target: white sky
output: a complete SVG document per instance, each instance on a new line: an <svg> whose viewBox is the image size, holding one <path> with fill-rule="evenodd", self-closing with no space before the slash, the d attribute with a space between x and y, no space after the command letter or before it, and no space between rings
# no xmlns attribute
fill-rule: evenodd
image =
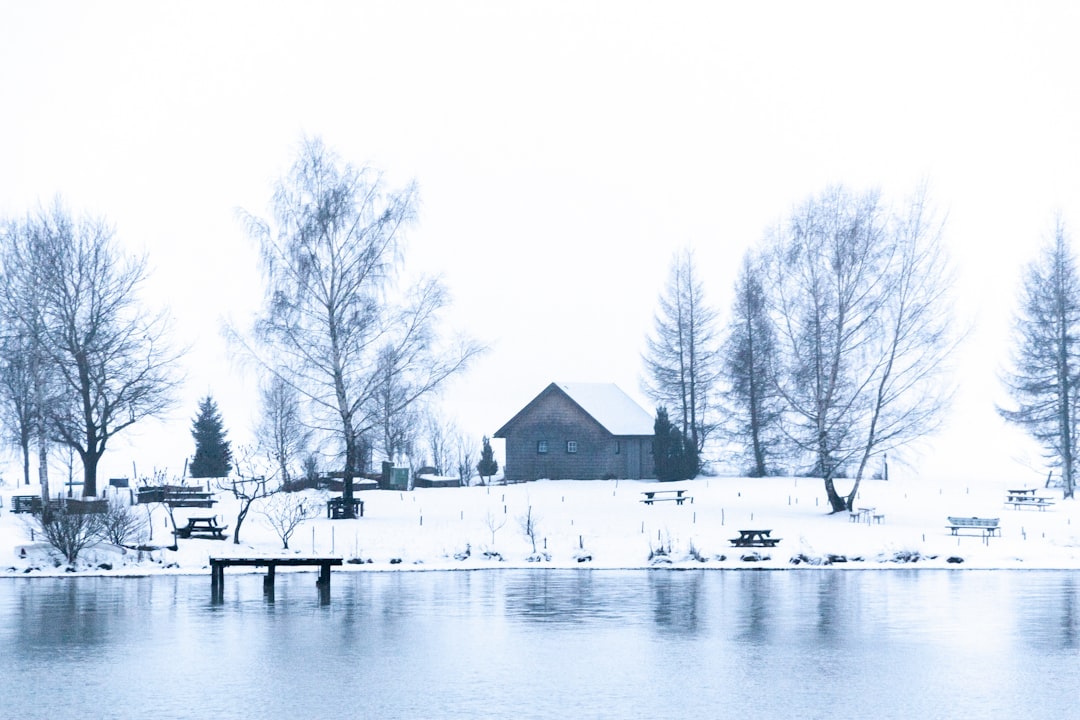
<svg viewBox="0 0 1080 720"><path fill-rule="evenodd" d="M442 272L455 300L446 328L467 331L492 348L446 395L446 413L475 438L492 433L551 381L612 381L639 399L640 353L674 250L693 245L712 300L726 315L736 263L769 224L830 183L879 187L894 199L925 178L948 220L947 240L960 274L957 306L973 330L957 362L962 388L949 431L927 446L916 463L922 474L1038 478L1038 453L994 416L1020 267L1034 255L1056 212L1080 227L1080 45L1080 11L1068 3L730 3L16 2L0 0L0 215L20 215L60 193L72 209L107 215L126 244L147 252L155 269L148 299L172 309L179 343L190 345L183 394L170 424L147 423L105 455L102 477L147 473L155 466L178 474L193 449L188 428L201 394L214 394L234 442L246 441L256 405L250 375L232 363L217 328L225 315L244 323L260 298L253 248L234 216L237 207L265 215L273 180L288 167L302 134L319 135L346 159L383 168L397 183L417 179L424 204L408 250L413 272Z"/></svg>

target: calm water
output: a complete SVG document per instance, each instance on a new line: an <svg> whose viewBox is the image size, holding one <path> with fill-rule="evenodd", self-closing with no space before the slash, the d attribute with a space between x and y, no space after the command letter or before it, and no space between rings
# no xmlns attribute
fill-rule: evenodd
<svg viewBox="0 0 1080 720"><path fill-rule="evenodd" d="M311 574L280 574L272 603L263 594L260 576L226 576L224 603L212 603L209 577L0 579L0 716L12 718L464 718L841 718L1075 717L1080 669L1080 579L1076 572L956 571L524 571L334 573L331 604L322 605Z"/></svg>

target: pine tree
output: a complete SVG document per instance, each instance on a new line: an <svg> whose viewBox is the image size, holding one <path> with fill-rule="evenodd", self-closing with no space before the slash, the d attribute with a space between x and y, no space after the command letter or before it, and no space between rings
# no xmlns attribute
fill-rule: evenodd
<svg viewBox="0 0 1080 720"><path fill-rule="evenodd" d="M1058 220L1053 239L1041 257L1029 266L1023 284L1020 310L1015 327L1014 368L1005 381L1010 394L1017 405L1016 409L998 409L1006 420L1022 427L1043 446L1048 461L1060 471L1066 499L1073 497L1080 408L1080 277L1063 224Z"/></svg>
<svg viewBox="0 0 1080 720"><path fill-rule="evenodd" d="M483 436L482 445L481 457L477 465L477 471L481 478L488 478L488 480L496 474L498 470L498 463L494 458L493 452L488 436Z"/></svg>
<svg viewBox="0 0 1080 720"><path fill-rule="evenodd" d="M658 407L654 426L653 454L657 479L664 482L694 478L698 469L698 455L692 443L686 439L680 429L670 422L666 407Z"/></svg>
<svg viewBox="0 0 1080 720"><path fill-rule="evenodd" d="M215 401L209 395L199 402L198 412L192 423L191 433L195 441L196 449L188 469L189 477L196 478L226 477L232 469L230 443L225 438L225 432L222 419Z"/></svg>

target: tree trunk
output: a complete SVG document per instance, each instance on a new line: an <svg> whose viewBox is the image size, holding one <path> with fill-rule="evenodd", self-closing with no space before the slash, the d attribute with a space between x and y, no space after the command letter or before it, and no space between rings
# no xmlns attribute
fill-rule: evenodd
<svg viewBox="0 0 1080 720"><path fill-rule="evenodd" d="M850 501L839 494L835 487L834 479L829 475L824 478L826 492L832 513L838 513L846 510L850 510Z"/></svg>
<svg viewBox="0 0 1080 720"><path fill-rule="evenodd" d="M92 497L97 495L97 476L98 462L101 456L101 452L82 454L82 461L84 465L83 497Z"/></svg>

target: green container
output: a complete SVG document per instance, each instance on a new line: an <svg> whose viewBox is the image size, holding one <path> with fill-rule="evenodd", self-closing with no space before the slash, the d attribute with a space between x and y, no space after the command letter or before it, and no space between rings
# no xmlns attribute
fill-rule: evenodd
<svg viewBox="0 0 1080 720"><path fill-rule="evenodd" d="M409 469L401 467L393 467L390 473L390 488L396 490L407 490L409 479Z"/></svg>

